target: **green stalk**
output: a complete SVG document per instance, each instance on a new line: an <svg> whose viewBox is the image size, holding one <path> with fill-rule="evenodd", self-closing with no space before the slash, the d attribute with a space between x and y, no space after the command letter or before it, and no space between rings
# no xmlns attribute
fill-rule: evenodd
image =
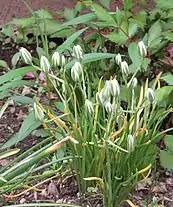
<svg viewBox="0 0 173 207"><path fill-rule="evenodd" d="M37 163L42 159L48 155L52 153L62 147L65 143L65 142L69 140L74 143L77 144L77 142L69 136L65 138L56 143L48 148L47 149L36 156L32 158L27 160L27 159L23 161L18 164L17 163L17 168L12 171L9 171L8 169L8 173L6 172L1 175L1 176L5 178L5 180L9 181L15 177L23 173L32 166ZM5 183L1 180L0 181L0 187L2 187Z"/></svg>

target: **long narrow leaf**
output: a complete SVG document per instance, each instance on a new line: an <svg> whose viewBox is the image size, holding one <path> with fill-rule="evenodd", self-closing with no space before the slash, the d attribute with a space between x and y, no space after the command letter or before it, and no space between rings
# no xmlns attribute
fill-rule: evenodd
<svg viewBox="0 0 173 207"><path fill-rule="evenodd" d="M67 49L69 49L70 48L72 43L88 28L83 28L85 29L82 29L73 34L61 45L57 48L57 50L60 54L61 53Z"/></svg>
<svg viewBox="0 0 173 207"><path fill-rule="evenodd" d="M84 64L100 60L105 59L107 59L112 58L116 56L116 54L106 53L88 53L90 54L85 54L83 58L83 62ZM72 61L70 62L66 65L67 69L71 68L73 66L74 62L75 61Z"/></svg>
<svg viewBox="0 0 173 207"><path fill-rule="evenodd" d="M35 83L33 82L28 81L24 80L17 80L7 83L0 87L0 91L6 90L12 88L10 89L23 86L25 85L28 86L35 85Z"/></svg>
<svg viewBox="0 0 173 207"><path fill-rule="evenodd" d="M41 122L36 119L33 111L31 111L24 121L18 133L11 137L4 145L0 147L0 149L4 149L12 146L16 144L22 140L27 136L33 131L38 128L41 124Z"/></svg>
<svg viewBox="0 0 173 207"><path fill-rule="evenodd" d="M2 84L8 81L14 80L13 79L24 75L28 72L36 70L34 67L30 66L26 66L26 67L19 68L15 70L13 70L1 76L0 77L0 84Z"/></svg>

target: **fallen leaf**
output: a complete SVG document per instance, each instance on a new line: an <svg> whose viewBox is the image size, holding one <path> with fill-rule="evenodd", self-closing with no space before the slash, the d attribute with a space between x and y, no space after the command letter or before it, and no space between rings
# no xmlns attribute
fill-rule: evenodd
<svg viewBox="0 0 173 207"><path fill-rule="evenodd" d="M55 183L52 179L48 187L48 193L49 195L53 195L54 197L58 197L59 196L59 192Z"/></svg>
<svg viewBox="0 0 173 207"><path fill-rule="evenodd" d="M10 160L5 159L1 159L3 160L0 160L0 165L4 167L8 165L9 161Z"/></svg>
<svg viewBox="0 0 173 207"><path fill-rule="evenodd" d="M30 87L24 86L24 87L22 91L22 95L27 95L31 93Z"/></svg>
<svg viewBox="0 0 173 207"><path fill-rule="evenodd" d="M157 185L153 188L152 192L155 193L163 193L163 194L167 192L167 189L165 183L161 183L160 181L159 185Z"/></svg>
<svg viewBox="0 0 173 207"><path fill-rule="evenodd" d="M173 187L173 178L167 178L166 180L166 184L172 187Z"/></svg>

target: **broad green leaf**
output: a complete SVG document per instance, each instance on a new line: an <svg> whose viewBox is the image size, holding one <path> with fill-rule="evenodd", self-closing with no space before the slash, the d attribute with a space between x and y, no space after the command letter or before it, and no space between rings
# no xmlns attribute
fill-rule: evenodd
<svg viewBox="0 0 173 207"><path fill-rule="evenodd" d="M54 102L54 104L58 110L61 110L59 111L64 112L64 106L63 102Z"/></svg>
<svg viewBox="0 0 173 207"><path fill-rule="evenodd" d="M34 102L35 101L31 98L26 96L21 96L23 95L19 96L14 96L10 97L10 99L15 101L16 103L23 104L33 104Z"/></svg>
<svg viewBox="0 0 173 207"><path fill-rule="evenodd" d="M92 23L100 28L110 27L114 27L115 25L116 24L105 22L94 22Z"/></svg>
<svg viewBox="0 0 173 207"><path fill-rule="evenodd" d="M91 6L91 7L95 13L98 18L103 21L108 22L114 23L116 24L115 20L114 19L109 13L108 11L98 4L96 4L92 3Z"/></svg>
<svg viewBox="0 0 173 207"><path fill-rule="evenodd" d="M11 22L9 22L9 24L13 24L18 26L25 27L31 26L35 23L35 19L32 17L30 18L13 18Z"/></svg>
<svg viewBox="0 0 173 207"><path fill-rule="evenodd" d="M3 74L5 75L0 76L0 85L8 81L10 81L16 78L24 75L28 72L34 71L37 70L33 67L31 66L28 66L20 68L14 70L8 71L10 72Z"/></svg>
<svg viewBox="0 0 173 207"><path fill-rule="evenodd" d="M54 38L55 37L61 38L68 37L74 33L75 33L75 29L73 28L65 28L51 35L50 37Z"/></svg>
<svg viewBox="0 0 173 207"><path fill-rule="evenodd" d="M3 27L1 32L7 36L11 37L13 34L13 28L11 24L8 24Z"/></svg>
<svg viewBox="0 0 173 207"><path fill-rule="evenodd" d="M151 61L152 60L148 58L144 58L142 64L142 69L143 67L144 71L147 71L149 65Z"/></svg>
<svg viewBox="0 0 173 207"><path fill-rule="evenodd" d="M93 13L88 13L90 14L85 14L75 18L69 21L64 23L64 24L59 25L59 27L56 27L56 31L51 32L53 33L49 32L49 34L52 34L53 36L54 33L66 28L69 26L73 26L76 25L81 24L92 21L95 19L96 19L96 15Z"/></svg>
<svg viewBox="0 0 173 207"><path fill-rule="evenodd" d="M112 32L105 36L107 38L111 41L117 43L115 44L121 45L125 44L127 42L128 38L122 31L118 31L120 32Z"/></svg>
<svg viewBox="0 0 173 207"><path fill-rule="evenodd" d="M4 68L8 68L8 64L3 60L0 60L0 67Z"/></svg>
<svg viewBox="0 0 173 207"><path fill-rule="evenodd" d="M64 52L65 50L70 48L72 43L88 28L83 28L85 29L82 29L73 34L61 45L57 48L57 51L60 53Z"/></svg>
<svg viewBox="0 0 173 207"><path fill-rule="evenodd" d="M10 96L10 95L9 91L4 91L0 92L0 100L3 100L5 98Z"/></svg>
<svg viewBox="0 0 173 207"><path fill-rule="evenodd" d="M133 0L123 0L123 3L125 11L127 11L131 9L135 4L135 1Z"/></svg>
<svg viewBox="0 0 173 207"><path fill-rule="evenodd" d="M133 20L134 22L135 23L139 25L140 25L143 29L146 24L147 14L145 11L141 11L139 12L133 16L132 22Z"/></svg>
<svg viewBox="0 0 173 207"><path fill-rule="evenodd" d="M150 46L153 40L154 40L160 36L161 34L161 25L159 20L155 22L151 27L148 32L148 46Z"/></svg>
<svg viewBox="0 0 173 207"><path fill-rule="evenodd" d="M124 16L123 12L118 9L117 8L115 16L116 18L117 23L118 23L120 26L124 18Z"/></svg>
<svg viewBox="0 0 173 207"><path fill-rule="evenodd" d="M131 38L132 37L136 34L138 29L138 25L133 22L129 20L128 34Z"/></svg>
<svg viewBox="0 0 173 207"><path fill-rule="evenodd" d="M34 136L40 137L45 138L43 137L48 137L49 135L48 131L47 131L44 129L38 129L40 130L35 130L33 133Z"/></svg>
<svg viewBox="0 0 173 207"><path fill-rule="evenodd" d="M53 17L50 11L42 9L40 10L34 11L33 14L34 14L38 17L42 19L46 19L46 18L50 19L54 18Z"/></svg>
<svg viewBox="0 0 173 207"><path fill-rule="evenodd" d="M0 160L11 156L18 153L18 152L21 150L17 148L15 149L10 149L6 151L0 153Z"/></svg>
<svg viewBox="0 0 173 207"><path fill-rule="evenodd" d="M173 154L173 135L166 135L164 139L164 142L169 151L171 151Z"/></svg>
<svg viewBox="0 0 173 207"><path fill-rule="evenodd" d="M112 58L116 56L116 54L106 53L88 53L90 54L85 54L83 58L83 62L84 64L89 63L96 61L105 59ZM73 65L75 61L74 60L70 62L66 65L67 69L71 68Z"/></svg>
<svg viewBox="0 0 173 207"><path fill-rule="evenodd" d="M141 64L142 58L139 54L138 47L137 48L137 43L136 42L132 42L129 46L128 49L128 53L130 57L130 58L135 66L138 68Z"/></svg>
<svg viewBox="0 0 173 207"><path fill-rule="evenodd" d="M162 166L168 170L173 170L173 153L167 151L161 150L160 153L160 162Z"/></svg>
<svg viewBox="0 0 173 207"><path fill-rule="evenodd" d="M165 35L168 40L173 41L173 32L167 32Z"/></svg>
<svg viewBox="0 0 173 207"><path fill-rule="evenodd" d="M96 61L105 59L112 58L116 56L116 54L108 53L88 53L90 54L85 54L83 60L84 65L86 63L88 63Z"/></svg>
<svg viewBox="0 0 173 207"><path fill-rule="evenodd" d="M48 35L54 33L59 30L62 29L62 25L56 20L52 19L44 19L39 23L39 27L43 33L46 33Z"/></svg>
<svg viewBox="0 0 173 207"><path fill-rule="evenodd" d="M21 127L18 133L17 133L8 140L4 145L0 147L0 149L4 149L12 146L17 144L30 134L31 132L38 128L41 124L41 122L36 119L35 116L34 111L31 111L28 116L27 116L23 122Z"/></svg>
<svg viewBox="0 0 173 207"><path fill-rule="evenodd" d="M81 24L92 21L92 20L96 19L96 15L93 13L88 13L90 14L85 14L77 17L72 20L69 21L64 23L63 26L71 26Z"/></svg>
<svg viewBox="0 0 173 207"><path fill-rule="evenodd" d="M173 4L172 0L165 0L167 1L163 0L157 0L156 3L157 3L157 7L159 7L161 9L166 10L173 9Z"/></svg>
<svg viewBox="0 0 173 207"><path fill-rule="evenodd" d="M71 20L75 18L76 13L74 9L70 8L65 8L64 11L64 18L67 20Z"/></svg>
<svg viewBox="0 0 173 207"><path fill-rule="evenodd" d="M173 75L171 73L167 73L165 74L160 78L163 79L167 84L172 85L173 85Z"/></svg>
<svg viewBox="0 0 173 207"><path fill-rule="evenodd" d="M156 91L156 102L159 103L165 101L173 90L173 86L165 86L161 88Z"/></svg>
<svg viewBox="0 0 173 207"><path fill-rule="evenodd" d="M0 87L0 92L4 90L12 89L18 87L25 86L23 85L30 86L35 85L35 83L33 82L28 81L24 80L14 80L14 81L4 84Z"/></svg>
<svg viewBox="0 0 173 207"><path fill-rule="evenodd" d="M100 2L105 8L110 9L110 0L100 0Z"/></svg>

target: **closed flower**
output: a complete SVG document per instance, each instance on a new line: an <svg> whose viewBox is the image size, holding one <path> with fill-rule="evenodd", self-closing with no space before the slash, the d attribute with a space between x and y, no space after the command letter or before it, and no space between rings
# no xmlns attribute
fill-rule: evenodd
<svg viewBox="0 0 173 207"><path fill-rule="evenodd" d="M155 93L153 89L149 88L148 87L147 97L151 103L155 100Z"/></svg>
<svg viewBox="0 0 173 207"><path fill-rule="evenodd" d="M40 106L38 106L35 102L34 104L33 108L34 106L34 111L36 119L37 119L42 122L43 121L45 116L43 111Z"/></svg>
<svg viewBox="0 0 173 207"><path fill-rule="evenodd" d="M140 41L138 44L139 51L141 56L145 57L147 54L147 50L143 42L144 41Z"/></svg>
<svg viewBox="0 0 173 207"><path fill-rule="evenodd" d="M48 60L45 56L41 56L40 63L41 70L45 73L49 73L50 69L50 64Z"/></svg>
<svg viewBox="0 0 173 207"><path fill-rule="evenodd" d="M93 115L94 111L94 107L92 102L90 100L86 99L85 102L85 106L87 110L90 115Z"/></svg>
<svg viewBox="0 0 173 207"><path fill-rule="evenodd" d="M32 57L29 51L26 49L22 47L22 49L21 47L19 51L21 56L23 60L26 64L32 64Z"/></svg>
<svg viewBox="0 0 173 207"><path fill-rule="evenodd" d="M54 67L60 66L60 56L59 52L55 51L57 52L54 52L53 56L52 54L52 62Z"/></svg>
<svg viewBox="0 0 173 207"><path fill-rule="evenodd" d="M80 45L77 45L73 47L73 54L78 61L81 61L83 58L83 53L82 49Z"/></svg>
<svg viewBox="0 0 173 207"><path fill-rule="evenodd" d="M114 78L115 79L111 80L111 95L114 97L119 96L120 92L120 87L118 81Z"/></svg>
<svg viewBox="0 0 173 207"><path fill-rule="evenodd" d="M71 76L72 78L75 82L80 80L80 76L82 72L82 67L80 63L79 62L75 62L75 63L72 68L71 71Z"/></svg>
<svg viewBox="0 0 173 207"><path fill-rule="evenodd" d="M115 59L117 64L120 65L122 61L122 59L120 53L117 54Z"/></svg>
<svg viewBox="0 0 173 207"><path fill-rule="evenodd" d="M122 61L124 62L121 62L121 68L122 74L126 76L127 74L128 76L129 70L129 69L128 65L126 61Z"/></svg>

